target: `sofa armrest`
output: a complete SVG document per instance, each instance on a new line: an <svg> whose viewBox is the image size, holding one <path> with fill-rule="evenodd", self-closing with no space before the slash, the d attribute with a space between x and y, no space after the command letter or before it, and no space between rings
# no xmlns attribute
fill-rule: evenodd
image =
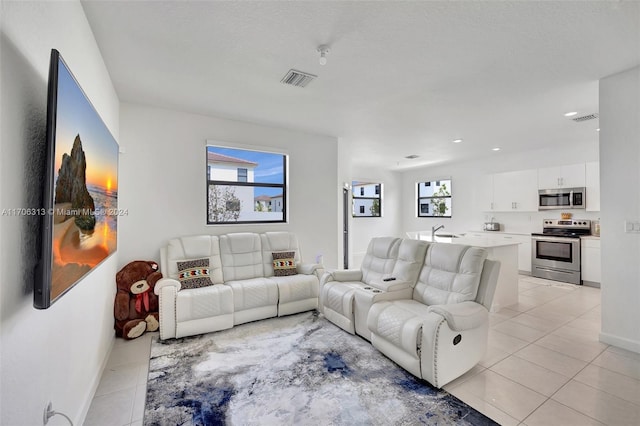
<svg viewBox="0 0 640 426"><path fill-rule="evenodd" d="M428 310L445 318L450 328L456 331L462 331L476 328L489 320L489 314L486 308L482 305L472 301L469 301L460 303L444 305L431 305Z"/></svg>
<svg viewBox="0 0 640 426"><path fill-rule="evenodd" d="M154 291L159 298L159 312L160 338L163 340L176 337L177 322L176 309L176 302L177 294L181 287L181 283L177 280L169 278L163 278L158 281L155 286Z"/></svg>
<svg viewBox="0 0 640 426"><path fill-rule="evenodd" d="M181 288L181 283L177 280L170 278L162 278L156 282L154 289L154 293L159 296L160 296L163 287L175 287L175 291L178 292Z"/></svg>
<svg viewBox="0 0 640 426"><path fill-rule="evenodd" d="M377 280L370 283L370 285L384 291L390 292L404 290L411 288L411 283L408 281L393 280L389 281Z"/></svg>
<svg viewBox="0 0 640 426"><path fill-rule="evenodd" d="M324 271L323 265L319 264L300 263L296 266L298 274L311 275L316 275L319 279L323 275Z"/></svg>
<svg viewBox="0 0 640 426"><path fill-rule="evenodd" d="M350 269L348 270L339 270L327 271L323 276L323 282L336 281L342 282L351 281L362 281L362 270Z"/></svg>

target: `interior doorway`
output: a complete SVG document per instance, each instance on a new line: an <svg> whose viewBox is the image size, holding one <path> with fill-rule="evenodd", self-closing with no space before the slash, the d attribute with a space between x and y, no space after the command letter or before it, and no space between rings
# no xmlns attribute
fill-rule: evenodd
<svg viewBox="0 0 640 426"><path fill-rule="evenodd" d="M349 188L343 188L343 268L348 270L349 266L349 224L351 205L349 198Z"/></svg>

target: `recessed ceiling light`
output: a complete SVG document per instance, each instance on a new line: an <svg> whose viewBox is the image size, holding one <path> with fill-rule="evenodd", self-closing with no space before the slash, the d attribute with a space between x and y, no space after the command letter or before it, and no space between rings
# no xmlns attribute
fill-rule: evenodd
<svg viewBox="0 0 640 426"><path fill-rule="evenodd" d="M500 151L501 148L497 147L492 148L493 151Z"/></svg>
<svg viewBox="0 0 640 426"><path fill-rule="evenodd" d="M578 113L574 111L570 112L568 112L563 115L566 117L571 117L577 115Z"/></svg>
<svg viewBox="0 0 640 426"><path fill-rule="evenodd" d="M459 143L462 142L462 139L456 139L451 142L455 143Z"/></svg>
<svg viewBox="0 0 640 426"><path fill-rule="evenodd" d="M600 130L600 128L597 128L596 131L599 132Z"/></svg>
<svg viewBox="0 0 640 426"><path fill-rule="evenodd" d="M404 158L408 159L415 159L419 157L419 155L413 154L411 155L409 155Z"/></svg>

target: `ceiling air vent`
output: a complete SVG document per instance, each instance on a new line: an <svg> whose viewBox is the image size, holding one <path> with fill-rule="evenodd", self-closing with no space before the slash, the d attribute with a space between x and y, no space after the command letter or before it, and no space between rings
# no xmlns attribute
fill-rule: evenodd
<svg viewBox="0 0 640 426"><path fill-rule="evenodd" d="M294 86L301 87L305 87L318 76L293 69L290 69L286 75L282 78L281 83Z"/></svg>
<svg viewBox="0 0 640 426"><path fill-rule="evenodd" d="M419 155L413 154L411 155L406 156L403 158L408 159L414 159L419 158Z"/></svg>
<svg viewBox="0 0 640 426"><path fill-rule="evenodd" d="M598 118L598 115L595 113L578 117L572 118L572 120L576 122L581 122L596 119Z"/></svg>

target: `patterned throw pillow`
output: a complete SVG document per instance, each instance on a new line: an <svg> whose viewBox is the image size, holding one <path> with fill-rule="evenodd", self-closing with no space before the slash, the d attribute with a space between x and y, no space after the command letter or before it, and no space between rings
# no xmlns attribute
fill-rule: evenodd
<svg viewBox="0 0 640 426"><path fill-rule="evenodd" d="M198 259L183 261L178 261L177 263L179 274L178 278L181 283L181 289L189 289L205 287L213 285L213 283L210 278L209 267L209 258L204 258L202 259Z"/></svg>
<svg viewBox="0 0 640 426"><path fill-rule="evenodd" d="M274 276L288 276L297 274L296 264L294 259L295 253L292 251L288 252L272 252L273 262Z"/></svg>

